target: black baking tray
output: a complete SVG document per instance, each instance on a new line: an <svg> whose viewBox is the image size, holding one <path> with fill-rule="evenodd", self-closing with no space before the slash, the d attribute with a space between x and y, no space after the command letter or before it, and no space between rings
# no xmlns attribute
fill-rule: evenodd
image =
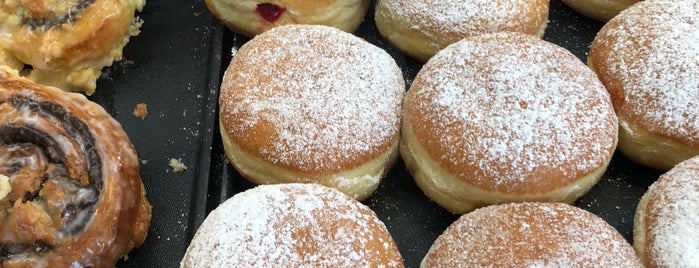
<svg viewBox="0 0 699 268"><path fill-rule="evenodd" d="M222 27L217 23L201 0L148 0L140 16L144 22L139 35L131 38L123 53L124 59L103 70L103 76L98 80L96 92L88 98L100 104L123 126L137 150L141 163L140 171L152 209L152 223L144 244L127 255L128 259L118 262L117 267L179 267L179 262L194 232L205 215L212 139L218 92L219 74L221 63ZM145 119L136 118L132 113L136 103L146 103L149 112ZM169 159L178 159L189 168L184 173L175 173L169 165Z"/></svg>
<svg viewBox="0 0 699 268"><path fill-rule="evenodd" d="M129 253L128 260L118 262L118 267L177 267L195 231L209 212L232 195L254 187L234 170L225 158L217 124L217 102L220 80L231 58L231 49L242 45L250 39L230 31L213 18L202 0L150 0L140 15L145 21L140 35L131 39L124 52L125 59L104 70L104 75L98 82L97 92L90 98L103 106L121 123L136 147L142 162L141 173L153 210L153 219L148 236L143 246ZM399 160L373 195L364 201L384 222L396 241L407 267L416 267L439 234L459 216L448 212L429 200L415 184L403 163ZM647 188L662 173L633 163L617 152L600 182L574 204L602 217L619 231L627 240L631 241L633 216L637 202ZM548 26L544 39L566 48L585 62L589 44L603 23L586 18L569 9L558 0L552 0ZM420 63L404 55L380 37L373 19L373 8L370 8L363 23L355 34L386 50L401 67L408 86L421 67ZM144 120L132 116L134 105L142 102L148 105L149 116ZM170 158L180 159L189 167L185 173L174 173L168 165Z"/></svg>

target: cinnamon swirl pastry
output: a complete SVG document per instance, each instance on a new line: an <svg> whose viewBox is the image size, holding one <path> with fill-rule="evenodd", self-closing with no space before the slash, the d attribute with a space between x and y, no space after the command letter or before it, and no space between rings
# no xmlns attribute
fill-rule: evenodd
<svg viewBox="0 0 699 268"><path fill-rule="evenodd" d="M150 203L146 200L144 187L140 178L137 155L126 134L118 123L98 105L87 100L83 95L63 92L56 88L43 86L17 76L16 72L6 67L0 67L0 267L100 267L113 266L121 256L143 243L150 221Z"/></svg>
<svg viewBox="0 0 699 268"><path fill-rule="evenodd" d="M65 90L84 92L89 95L93 93L102 68L122 58L122 50L131 36L137 35L142 21L134 16L136 10L140 11L145 4L145 0L122 0L116 1L96 0L9 0L0 5L0 63L21 69L25 64L30 66L24 70L29 79L44 84L59 87Z"/></svg>

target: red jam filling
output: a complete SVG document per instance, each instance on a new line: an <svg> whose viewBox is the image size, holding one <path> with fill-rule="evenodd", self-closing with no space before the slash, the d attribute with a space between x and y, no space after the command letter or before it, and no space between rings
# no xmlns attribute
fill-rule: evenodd
<svg viewBox="0 0 699 268"><path fill-rule="evenodd" d="M271 23L272 23L278 20L280 16L284 13L285 9L285 8L279 6L274 4L266 3L261 3L263 4L258 4L255 10L256 14L257 13L267 21Z"/></svg>

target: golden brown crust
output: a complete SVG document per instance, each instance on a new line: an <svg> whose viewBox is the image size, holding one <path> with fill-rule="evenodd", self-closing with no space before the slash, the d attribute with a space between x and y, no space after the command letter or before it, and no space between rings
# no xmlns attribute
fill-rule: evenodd
<svg viewBox="0 0 699 268"><path fill-rule="evenodd" d="M414 135L416 141L427 153L416 157L429 157L438 167L461 183L489 192L526 197L541 195L569 186L589 174L598 173L592 184L599 178L599 169L608 165L616 145L617 128L616 119L608 95L593 73L573 55L561 48L532 36L519 33L498 33L467 38L444 49L429 61L417 75L406 96L403 135ZM450 192L449 187L442 185L444 192ZM589 189L589 185L579 190Z"/></svg>
<svg viewBox="0 0 699 268"><path fill-rule="evenodd" d="M4 249L13 248L13 251L2 251L0 258L3 267L41 267L47 265L60 267L81 266L113 266L121 256L143 243L150 223L150 205L145 197L145 190L139 174L138 158L133 146L119 124L100 106L75 93L66 93L56 88L46 87L18 77L12 70L4 68L0 70L0 133L0 159L10 159L6 162L0 161L0 173L8 179L11 192L0 200L0 220L4 223L0 229L0 243Z"/></svg>
<svg viewBox="0 0 699 268"><path fill-rule="evenodd" d="M97 80L103 67L111 65L113 61L121 59L123 48L131 36L138 34L140 23L134 16L135 12L142 9L145 0L112 1L98 0L88 4L85 0L59 5L41 0L23 1L17 5L2 5L0 16L5 22L3 26L11 33L7 39L0 39L0 49L5 49L16 59L33 67L27 76L35 81L73 91L83 91L89 95L95 90ZM59 8L63 6L71 7L64 10Z"/></svg>
<svg viewBox="0 0 699 268"><path fill-rule="evenodd" d="M486 33L506 31L514 31L539 36L543 36L548 20L549 0L493 0L475 1L470 0L444 1L415 1L393 0L379 0L376 6L375 19L378 30L388 41L408 55L420 61L426 61L441 49L464 38Z"/></svg>
<svg viewBox="0 0 699 268"><path fill-rule="evenodd" d="M251 0L205 0L207 7L220 22L233 31L249 36L254 36L277 26L292 24L300 24L323 25L334 27L347 32L354 32L363 20L366 12L371 2L370 0L323 0L319 1L303 0L273 0L269 1ZM272 18L265 18L258 10L258 5L273 5L279 12Z"/></svg>
<svg viewBox="0 0 699 268"><path fill-rule="evenodd" d="M585 16L602 21L607 21L609 20L623 10L636 3L643 0L562 0L563 3Z"/></svg>
<svg viewBox="0 0 699 268"><path fill-rule="evenodd" d="M210 213L197 231L181 262L181 267L248 267L252 266L275 267L281 266L290 267L403 267L403 261L396 245L386 227L369 208L337 191L317 184L279 184L260 186L233 196Z"/></svg>
<svg viewBox="0 0 699 268"><path fill-rule="evenodd" d="M367 198L377 189L382 178L389 172L390 168L398 158L398 136L385 152L356 167L339 172L326 174L317 174L305 173L278 166L256 157L243 150L236 144L232 142L220 121L221 136L226 156L229 161L244 178L256 184L267 184L301 182L306 183L317 183L337 189L355 199L361 201Z"/></svg>
<svg viewBox="0 0 699 268"><path fill-rule="evenodd" d="M438 237L421 263L421 268L434 267L578 267L592 264L602 267L643 267L630 244L610 225L595 215L573 206L560 203L512 203L503 205L494 205L479 209L462 216Z"/></svg>
<svg viewBox="0 0 699 268"><path fill-rule="evenodd" d="M696 155L699 151L699 105L695 100L699 99L695 74L699 71L699 59L695 56L699 51L699 21L696 15L699 11L699 4L695 1L644 1L627 9L609 21L600 31L591 45L588 61L589 66L595 71L611 95L615 110L621 121L650 135L631 133L632 140L619 143L641 146L632 148L620 147L625 153L630 152L630 157L636 160L646 158L650 160L639 163L665 170L688 158L678 159L669 165L654 163L653 159L663 158L657 154L671 155L676 152L662 150L663 143L678 144L677 148L686 147L682 151L682 155ZM648 143L641 142L644 138Z"/></svg>

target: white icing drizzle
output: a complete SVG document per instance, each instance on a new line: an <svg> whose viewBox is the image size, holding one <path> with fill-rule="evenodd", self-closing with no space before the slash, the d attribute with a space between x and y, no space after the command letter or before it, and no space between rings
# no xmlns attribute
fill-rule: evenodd
<svg viewBox="0 0 699 268"><path fill-rule="evenodd" d="M641 2L624 11L613 19L614 27L609 26L602 29L595 40L611 47L610 55L605 55L605 64L609 66L610 74L623 84L624 105L616 108L619 112L639 118L641 124L651 132L699 145L699 2L694 0L661 0ZM627 49L632 46L638 49Z"/></svg>
<svg viewBox="0 0 699 268"><path fill-rule="evenodd" d="M223 119L240 118L236 125L227 129L233 138L254 140L251 128L264 123L272 124L275 137L258 152L274 164L294 167L304 171L336 169L342 163L378 153L379 149L398 135L401 103L406 88L400 71L393 59L384 51L350 34L326 26L309 26L289 25L273 29L256 37L239 49L223 81L221 92L221 115Z"/></svg>
<svg viewBox="0 0 699 268"><path fill-rule="evenodd" d="M384 225L368 207L335 190L315 184L277 184L260 186L233 196L209 214L197 232L182 262L183 267L222 267L275 267L280 265L290 267L367 267L379 264L379 255L392 255L386 252L397 250L393 241L376 232L387 232ZM384 265L391 267L402 266L399 256L393 255ZM375 247L370 244L383 246L383 252L377 252Z"/></svg>
<svg viewBox="0 0 699 268"><path fill-rule="evenodd" d="M699 156L679 164L665 174L649 188L650 198L646 215L657 215L653 221L648 223L647 229L649 233L648 239L649 247L647 247L648 253L653 264L659 267L699 267Z"/></svg>

